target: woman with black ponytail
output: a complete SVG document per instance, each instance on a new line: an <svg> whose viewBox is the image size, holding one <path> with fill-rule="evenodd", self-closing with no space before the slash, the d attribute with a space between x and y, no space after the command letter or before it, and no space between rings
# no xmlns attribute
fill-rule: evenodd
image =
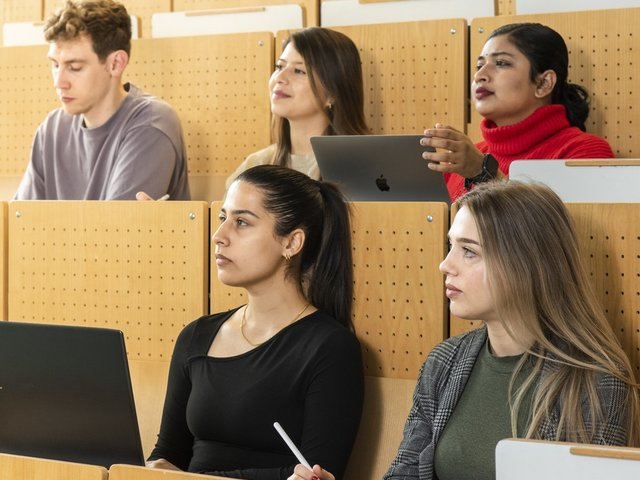
<svg viewBox="0 0 640 480"><path fill-rule="evenodd" d="M585 124L589 111L589 95L582 86L568 83L568 50L562 36L549 27L534 23L517 23L502 26L491 33L478 59L471 90L476 109L484 118L480 125L484 140L475 145L465 134L442 124L426 130L421 144L438 148L438 152L424 152L423 157L429 161L428 168L445 173L450 196L454 200L478 183L508 175L511 162L520 159L614 158L613 150L605 140L585 132Z"/></svg>
<svg viewBox="0 0 640 480"><path fill-rule="evenodd" d="M220 223L213 236L218 277L225 284L245 288L248 298L247 304L233 310L200 318L186 327L176 341L158 442L148 461L149 467L178 469L244 479L284 479L291 475L297 460L272 426L277 420L310 462L327 464L342 476L358 429L363 397L363 377L360 347L352 328L353 279L349 211L342 194L332 185L314 180L302 173L282 166L262 165L243 171L229 187L219 215Z"/></svg>

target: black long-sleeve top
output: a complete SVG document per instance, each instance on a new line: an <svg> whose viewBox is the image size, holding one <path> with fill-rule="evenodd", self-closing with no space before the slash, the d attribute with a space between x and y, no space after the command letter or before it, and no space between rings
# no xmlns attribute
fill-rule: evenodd
<svg viewBox="0 0 640 480"><path fill-rule="evenodd" d="M265 343L241 355L223 358L209 357L207 353L220 327L234 311L200 318L186 327L177 339L170 367L168 386L158 441L149 459L164 458L184 470L254 480L286 479L291 474L297 461L272 425L277 420L311 464L318 464L342 477L359 425L363 395L363 379L360 346L355 336L331 317L321 312L315 312L286 327Z"/></svg>

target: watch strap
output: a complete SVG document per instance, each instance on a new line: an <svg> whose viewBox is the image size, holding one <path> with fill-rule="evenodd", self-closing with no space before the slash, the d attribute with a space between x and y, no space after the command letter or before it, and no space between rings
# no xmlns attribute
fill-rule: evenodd
<svg viewBox="0 0 640 480"><path fill-rule="evenodd" d="M471 190L474 184L484 183L497 177L497 173L499 166L497 160L489 153L485 153L483 156L482 170L478 175L469 178L465 178L464 184L466 191Z"/></svg>

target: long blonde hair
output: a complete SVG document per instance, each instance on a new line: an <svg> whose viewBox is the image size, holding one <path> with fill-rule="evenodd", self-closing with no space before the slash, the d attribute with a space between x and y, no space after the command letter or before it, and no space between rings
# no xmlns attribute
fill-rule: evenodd
<svg viewBox="0 0 640 480"><path fill-rule="evenodd" d="M534 394L531 419L525 438L536 438L545 421L550 417L556 405L560 405L556 440L592 443L599 441L595 437L598 426L606 422L597 389L599 375L604 374L612 375L628 385L627 398L614 399L627 409L627 445L640 447L640 420L639 393L632 367L595 296L580 254L576 234L570 214L558 196L549 187L509 181L482 185L458 200L458 207L466 206L474 217L485 256L489 286L505 329L518 342L519 332L534 340L533 346L522 345L527 349L512 378L511 386L526 362L533 362L533 368L513 395L511 405L512 433L516 437L518 412L527 391L540 378ZM587 402L587 414L583 415L583 399ZM545 375L539 376L545 364Z"/></svg>

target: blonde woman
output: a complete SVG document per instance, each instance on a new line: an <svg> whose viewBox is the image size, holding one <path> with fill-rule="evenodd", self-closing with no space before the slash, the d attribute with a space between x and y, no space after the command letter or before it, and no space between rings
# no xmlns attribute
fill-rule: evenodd
<svg viewBox="0 0 640 480"><path fill-rule="evenodd" d="M495 479L494 449L500 439L514 437L613 445L639 446L639 392L630 363L618 342L593 293L579 253L576 235L568 212L560 199L548 187L511 182L483 184L457 201L459 209L449 232L450 252L441 264L452 314L465 319L482 319L485 325L480 329L446 340L431 352L422 369L399 451L384 479L463 479L472 471L474 480ZM298 465L290 479L334 478L317 464L312 471Z"/></svg>

